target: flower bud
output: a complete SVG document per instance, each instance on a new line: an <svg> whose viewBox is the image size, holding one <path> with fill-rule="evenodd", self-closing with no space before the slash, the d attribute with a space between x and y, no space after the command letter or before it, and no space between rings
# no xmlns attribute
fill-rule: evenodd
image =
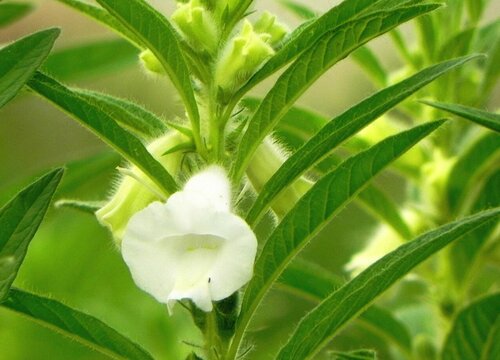
<svg viewBox="0 0 500 360"><path fill-rule="evenodd" d="M99 222L110 230L117 245L121 245L122 240L126 226L133 215L154 201L161 200L161 191L141 170L132 165L129 170L131 176L125 176L120 182L115 192L106 205L96 212L96 216ZM158 139L149 145L148 149L152 154L171 174L177 174L182 158L182 153L174 153L162 156L166 151L181 143L186 142L187 138L176 131L172 131Z"/></svg>
<svg viewBox="0 0 500 360"><path fill-rule="evenodd" d="M245 20L241 33L230 41L223 53L217 64L215 78L217 86L225 90L233 90L241 85L251 77L266 60L274 54L274 50L269 43L272 35L257 33L254 29L251 23L247 20Z"/></svg>
<svg viewBox="0 0 500 360"><path fill-rule="evenodd" d="M217 50L218 44L218 29L215 21L210 11L207 10L203 5L200 0L192 0L186 3L178 3L177 9L172 15L172 19L184 35L187 41L191 44L194 49L202 49L208 51L211 55Z"/></svg>
<svg viewBox="0 0 500 360"><path fill-rule="evenodd" d="M285 162L286 158L282 153L281 149L269 139L266 139L257 149L254 156L250 162L247 171L247 176L255 190L259 192L273 175L281 166ZM303 177L301 177L281 192L274 200L271 204L271 207L278 217L283 217L312 186L312 182Z"/></svg>
<svg viewBox="0 0 500 360"><path fill-rule="evenodd" d="M140 59L142 64L146 70L158 75L166 75L166 72L163 66L154 54L149 50L144 50L139 56Z"/></svg>
<svg viewBox="0 0 500 360"><path fill-rule="evenodd" d="M284 25L278 22L277 21L277 17L266 11L262 15L258 21L254 24L254 28L257 33L265 34L269 34L270 38L269 43L273 46L278 45L288 33L289 29Z"/></svg>

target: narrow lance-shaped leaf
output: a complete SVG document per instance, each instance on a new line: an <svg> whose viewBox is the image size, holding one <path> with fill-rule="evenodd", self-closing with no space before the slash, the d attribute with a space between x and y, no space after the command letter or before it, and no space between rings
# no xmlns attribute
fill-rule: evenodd
<svg viewBox="0 0 500 360"><path fill-rule="evenodd" d="M25 37L12 43L0 49L0 108L4 105L16 95L47 57L54 43L60 32L60 29L47 29Z"/></svg>
<svg viewBox="0 0 500 360"><path fill-rule="evenodd" d="M178 37L175 30L165 17L144 1L140 0L117 1L115 0L97 0L97 2L110 12L114 16L130 31L139 38L144 47L152 51L165 69L171 80L182 98L191 122L197 146L201 146L201 141L198 137L200 130L200 121L197 103L194 95L193 88L188 67L186 63L179 44Z"/></svg>
<svg viewBox="0 0 500 360"><path fill-rule="evenodd" d="M89 214L93 214L103 207L107 203L102 201L89 201L77 200L67 199L58 200L54 205L58 208L67 208L81 211L81 212Z"/></svg>
<svg viewBox="0 0 500 360"><path fill-rule="evenodd" d="M292 262L285 270L279 279L278 284L286 289L290 290L295 294L299 294L312 301L319 302L326 298L343 285L344 281L340 279L328 271L314 264L298 259ZM405 353L411 353L412 349L412 344L411 337L407 328L387 310L373 305L358 317L359 323L374 333L395 344Z"/></svg>
<svg viewBox="0 0 500 360"><path fill-rule="evenodd" d="M33 9L33 5L28 3L0 3L0 28L10 24L15 21L23 17L27 14Z"/></svg>
<svg viewBox="0 0 500 360"><path fill-rule="evenodd" d="M356 351L344 352L340 352L336 351L332 352L331 357L332 360L377 360L376 352L373 350L354 350Z"/></svg>
<svg viewBox="0 0 500 360"><path fill-rule="evenodd" d="M368 41L417 16L435 9L439 5L432 4L385 11L379 11L347 23L333 31L328 32L317 41L314 46L298 58L277 81L275 85L264 99L259 107L248 123L248 127L241 140L236 157L231 170L231 176L234 182L241 179L247 165L259 144L264 138L276 125L299 97L329 68Z"/></svg>
<svg viewBox="0 0 500 360"><path fill-rule="evenodd" d="M326 32L335 31L343 25L372 11L385 10L406 5L410 1L382 0L345 0L325 13L321 16L300 27L293 32L285 43L275 55L265 63L263 67L238 91L236 98L240 98L250 90L254 86L280 69L309 48L319 40ZM414 0L412 4L419 4L422 0Z"/></svg>
<svg viewBox="0 0 500 360"><path fill-rule="evenodd" d="M306 20L314 19L316 16L316 12L310 8L298 2L289 0L281 0L280 3L281 3L290 10L298 16L303 19Z"/></svg>
<svg viewBox="0 0 500 360"><path fill-rule="evenodd" d="M124 40L119 39L117 40L108 40L100 41L74 46L53 52L44 64L42 68L44 71L61 80L80 78L84 78L89 76L118 70L129 65L136 63L138 58L138 49Z"/></svg>
<svg viewBox="0 0 500 360"><path fill-rule="evenodd" d="M178 188L176 182L168 172L147 150L141 141L118 125L110 115L98 107L88 102L76 93L67 88L53 79L41 73L37 73L36 75L28 84L32 89L58 106L91 130L128 160L135 165L151 178L159 187L168 193L174 193Z"/></svg>
<svg viewBox="0 0 500 360"><path fill-rule="evenodd" d="M443 121L425 124L384 140L371 148L345 161L336 169L319 180L306 195L302 197L292 210L288 213L264 244L262 251L255 264L254 276L247 287L243 300L241 313L231 348L231 354L235 355L246 328L254 312L264 296L289 263L332 218L338 212L361 191L363 187L387 166L419 141L441 125Z"/></svg>
<svg viewBox="0 0 500 360"><path fill-rule="evenodd" d="M430 67L397 84L382 90L356 105L326 124L317 134L310 139L287 160L265 185L248 214L247 221L251 224L258 220L273 199L287 186L303 173L326 156L336 147L396 105L414 93L440 76L472 59L477 56L469 56L441 63Z"/></svg>
<svg viewBox="0 0 500 360"><path fill-rule="evenodd" d="M364 46L353 52L352 57L355 62L369 75L374 83L378 86L382 87L387 85L388 74L386 70L385 70L377 56L368 46Z"/></svg>
<svg viewBox="0 0 500 360"><path fill-rule="evenodd" d="M446 185L446 193L448 201L449 210L451 214L456 215L460 212L464 203L473 191L471 190L476 189L481 182L478 178L484 175L485 168L488 168L500 159L500 135L495 133L489 133L481 137L470 146L470 148L466 149L457 160L452 169Z"/></svg>
<svg viewBox="0 0 500 360"><path fill-rule="evenodd" d="M374 186L367 186L359 195L362 205L364 205L377 217L384 221L392 227L402 238L407 240L411 238L412 232L401 215L397 206L383 191Z"/></svg>
<svg viewBox="0 0 500 360"><path fill-rule="evenodd" d="M306 109L294 106L289 111L278 125L275 132L275 137L288 148L296 151L299 148L329 122L329 119ZM369 185L361 192L356 200L359 200L361 206L367 210L369 214L374 216L379 220L384 221L405 239L411 238L411 232L408 226L403 219L395 202L390 199L386 194L374 185ZM338 165L341 161L335 156L331 155L315 166L312 171L319 174L321 176L330 171ZM260 101L254 98L245 98L243 102L245 106L252 110L256 109Z"/></svg>
<svg viewBox="0 0 500 360"><path fill-rule="evenodd" d="M140 41L137 36L130 31L105 10L99 7L93 5L88 2L79 0L56 0L84 14L105 25L117 33L125 38L129 41L135 46L139 49L144 49Z"/></svg>
<svg viewBox="0 0 500 360"><path fill-rule="evenodd" d="M500 208L495 208L446 225L422 235L385 256L348 283L336 291L302 319L290 339L279 352L277 359L296 360L310 359L330 341L346 323L358 314L399 279L432 255L453 241L485 224L498 218L500 214Z"/></svg>
<svg viewBox="0 0 500 360"><path fill-rule="evenodd" d="M7 295L9 290L26 255L28 247L43 219L58 185L63 175L63 169L57 169L46 175L22 191L13 199L2 208L0 210L0 259L2 263L0 267L0 303L4 300Z"/></svg>
<svg viewBox="0 0 500 360"><path fill-rule="evenodd" d="M461 105L455 104L447 104L438 102L426 101L421 101L422 103L453 114L464 118L497 132L500 132L500 114L496 114L473 108Z"/></svg>
<svg viewBox="0 0 500 360"><path fill-rule="evenodd" d="M149 140L154 139L163 134L167 131L167 127L162 120L152 113L135 103L109 95L92 91L82 90L74 90L77 94L89 102L95 105L113 117L117 123L137 136Z"/></svg>
<svg viewBox="0 0 500 360"><path fill-rule="evenodd" d="M500 355L500 342L498 341L500 334L500 293L497 293L487 296L472 303L460 311L456 317L452 328L446 339L441 358L443 360L458 360L497 359Z"/></svg>
<svg viewBox="0 0 500 360"><path fill-rule="evenodd" d="M2 306L18 313L37 323L69 338L70 339L104 355L112 359L153 360L152 356L139 346L99 320L86 314L73 309L57 301L47 298L32 294L16 289L12 289L7 300Z"/></svg>

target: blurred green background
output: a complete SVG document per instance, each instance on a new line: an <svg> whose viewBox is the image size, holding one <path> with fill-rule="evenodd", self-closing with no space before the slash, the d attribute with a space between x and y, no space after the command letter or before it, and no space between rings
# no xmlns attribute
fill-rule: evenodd
<svg viewBox="0 0 500 360"><path fill-rule="evenodd" d="M185 311L179 305L171 318L165 308L135 287L107 231L100 227L93 217L66 209L52 209L33 242L15 285L21 288L52 297L98 317L141 344L160 359L181 359L190 348L185 342L199 344L200 340ZM98 139L46 102L27 92L22 94L0 111L0 201L1 205L33 177L50 168L109 151ZM10 312L0 308L0 360L85 359L99 359L103 357ZM65 81L72 85L106 92L138 101L168 119L182 115L180 102L167 81L145 74L137 63L129 63L104 74L96 72L86 79L73 78ZM57 26L63 31L56 45L57 49L107 38L116 38L114 34L93 21L54 1L38 1L36 10L24 19L0 31L0 43L8 42L42 28ZM342 275L342 266L363 243L376 223L356 206L348 206L304 252L303 257L310 259ZM373 91L368 79L351 60L346 60L324 75L299 102L329 116L333 116ZM257 345L261 353L271 355L291 331L298 318L313 305L277 290L269 296L255 325ZM75 188L68 183L60 196L100 200L109 193L115 175L110 166L99 178L89 179L85 186ZM350 349L378 344L377 339L361 328L351 326L336 341L337 347ZM397 68L398 61L387 39L383 37L371 43L371 48L381 55L387 68ZM274 1L257 1L257 8L275 12L292 28L299 22ZM402 194L402 184L389 173L378 178L394 193ZM330 8L337 1L317 0L313 6L320 11ZM165 13L172 12L174 1L153 1ZM270 87L270 81L254 91L260 95ZM70 168L66 178L70 179L77 166ZM354 337L364 339L362 344L351 341ZM494 0L493 14L500 4ZM491 106L498 105L499 101L492 101Z"/></svg>

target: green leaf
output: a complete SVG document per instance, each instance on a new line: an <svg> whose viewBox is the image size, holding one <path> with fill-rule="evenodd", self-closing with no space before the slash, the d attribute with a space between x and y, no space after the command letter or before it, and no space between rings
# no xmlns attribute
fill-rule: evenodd
<svg viewBox="0 0 500 360"><path fill-rule="evenodd" d="M92 75L98 75L112 71L116 71L137 62L138 56L138 49L123 40L101 40L95 42L71 47L53 52L42 67L44 71L59 79L67 80L65 79L86 78Z"/></svg>
<svg viewBox="0 0 500 360"><path fill-rule="evenodd" d="M421 102L425 104L436 108L453 114L464 118L483 126L496 132L500 132L500 115L465 106L456 104L447 104L439 102L428 101L422 100Z"/></svg>
<svg viewBox="0 0 500 360"><path fill-rule="evenodd" d="M483 135L469 147L458 159L451 170L446 187L448 205L451 215L458 215L464 207L464 203L475 192L480 192L481 177L483 177L485 170L489 169L491 165L497 163L500 155L500 135L495 133L491 133Z"/></svg>
<svg viewBox="0 0 500 360"><path fill-rule="evenodd" d="M200 132L200 121L197 103L194 94L189 70L180 47L177 34L175 30L166 18L143 0L130 0L126 1L118 0L97 0L97 2L110 12L119 22L140 39L140 43L154 54L166 71L174 85L177 89L183 101L190 119L194 134L197 136ZM196 142L198 146L201 140L197 138Z"/></svg>
<svg viewBox="0 0 500 360"><path fill-rule="evenodd" d="M378 261L331 295L301 320L292 336L284 347L279 352L277 359L298 359L302 360L311 358L333 338L341 328L399 279L429 257L453 241L485 224L498 218L500 214L500 207L477 214L443 226L427 233L410 242L403 245Z"/></svg>
<svg viewBox="0 0 500 360"><path fill-rule="evenodd" d="M408 240L412 237L412 233L402 216L396 204L381 190L374 186L367 186L359 195L362 204L366 206L375 216L384 221L389 225L404 239Z"/></svg>
<svg viewBox="0 0 500 360"><path fill-rule="evenodd" d="M422 125L384 140L371 148L346 160L334 170L318 181L307 194L301 198L295 206L285 217L265 242L260 255L256 261L253 278L247 286L243 300L241 313L231 351L234 356L245 329L260 302L275 281L291 261L327 223L379 173L387 166L419 141L444 123L439 121Z"/></svg>
<svg viewBox="0 0 500 360"><path fill-rule="evenodd" d="M4 27L10 24L27 15L33 9L33 5L28 3L0 3L0 27Z"/></svg>
<svg viewBox="0 0 500 360"><path fill-rule="evenodd" d="M397 84L382 90L356 105L326 124L321 130L290 157L272 177L262 189L247 216L247 222L252 225L263 213L267 208L272 200L287 186L313 165L325 157L337 146L409 96L429 83L450 70L476 57L470 56L447 61L430 67Z"/></svg>
<svg viewBox="0 0 500 360"><path fill-rule="evenodd" d="M14 97L30 78L47 57L54 43L60 32L60 29L47 29L25 37L12 43L0 49L0 108Z"/></svg>
<svg viewBox="0 0 500 360"><path fill-rule="evenodd" d="M141 44L141 42L138 37L124 26L105 10L101 8L95 6L87 2L79 0L56 0L82 13L105 25L118 34L124 37L139 49L144 50L144 48Z"/></svg>
<svg viewBox="0 0 500 360"><path fill-rule="evenodd" d="M111 116L100 108L88 102L77 93L67 88L53 79L38 72L28 84L35 91L55 104L68 113L92 131L129 161L135 165L151 178L160 188L171 194L177 191L178 187L175 181L165 168L150 154L140 140L119 126Z"/></svg>
<svg viewBox="0 0 500 360"><path fill-rule="evenodd" d="M450 278L452 278L459 297L467 292L473 284L473 278L482 267L483 262L488 259L488 248L495 239L495 231L497 224L493 223L488 226L484 226L476 230L469 233L465 237L451 245L448 253L450 266ZM471 207L471 212L477 212L486 209L500 206L500 175L500 168L499 168L486 180L481 180L479 188L478 195Z"/></svg>
<svg viewBox="0 0 500 360"><path fill-rule="evenodd" d="M56 169L43 177L22 191L12 200L0 209L0 259L4 259L0 268L0 302L4 301L26 255L28 247L43 219L58 185L62 177L64 169Z"/></svg>
<svg viewBox="0 0 500 360"><path fill-rule="evenodd" d="M289 38L276 54L264 64L264 65L238 92L236 98L240 98L256 85L286 65L299 55L304 52L320 40L321 37L328 32L336 32L347 23L361 17L369 12L383 9L388 10L396 6L401 6L409 1L379 0L347 0L334 7L324 14L313 21L309 22L295 30L289 37ZM418 3L422 1L414 1L414 3Z"/></svg>
<svg viewBox="0 0 500 360"><path fill-rule="evenodd" d="M417 26L419 38L419 48L423 53L428 63L433 63L436 56L436 52L438 47L439 47L438 42L437 30L434 23L434 19L431 15L427 15L420 17L417 21Z"/></svg>
<svg viewBox="0 0 500 360"><path fill-rule="evenodd" d="M281 0L280 3L290 10L302 19L307 20L314 19L316 16L316 12L310 8L298 2L293 1L289 0Z"/></svg>
<svg viewBox="0 0 500 360"><path fill-rule="evenodd" d="M68 196L76 191L80 191L81 187L89 185L89 179L96 179L93 181L99 181L99 177L105 176L109 176L114 169L119 165L122 160L118 154L110 151L106 151L80 160L76 160L65 164L66 169L64 178L58 188L58 194L64 196ZM0 203L6 202L17 193L18 189L35 180L42 175L40 173L35 176L26 178L19 181L14 181L12 184L2 187L2 191L0 191Z"/></svg>
<svg viewBox="0 0 500 360"><path fill-rule="evenodd" d="M344 281L334 275L328 271L316 265L297 259L292 262L285 270L279 279L278 284L315 302L321 301L327 297L343 285ZM360 315L358 319L361 325L366 327L371 331L396 345L405 353L411 353L412 347L412 341L408 329L388 311L375 305L373 305Z"/></svg>
<svg viewBox="0 0 500 360"><path fill-rule="evenodd" d="M133 133L137 136L149 140L156 138L167 131L167 127L164 122L155 115L142 107L132 102L105 94L92 91L82 90L73 91L88 102L94 105L111 116L120 126Z"/></svg>
<svg viewBox="0 0 500 360"><path fill-rule="evenodd" d="M352 53L352 57L355 62L369 75L375 84L381 87L387 85L387 81L388 75L386 71L383 67L378 58L370 48L366 46L364 46Z"/></svg>
<svg viewBox="0 0 500 360"><path fill-rule="evenodd" d="M101 208L106 204L106 202L100 201L85 201L79 200L64 199L56 201L55 206L58 208L68 208L80 211L84 213L93 214Z"/></svg>
<svg viewBox="0 0 500 360"><path fill-rule="evenodd" d="M287 147L295 151L300 147L330 121L326 118L307 109L293 106L278 125L275 134L276 138ZM378 219L385 222L404 238L407 239L411 238L411 233L407 225L401 215L396 204L382 191L373 185L369 185L360 193L358 199L362 207L368 210L370 215L374 215ZM314 168L314 172L317 172L321 176L337 166L340 161L335 156L330 156L324 160ZM254 98L246 98L241 102L251 110L255 110L260 102Z"/></svg>
<svg viewBox="0 0 500 360"><path fill-rule="evenodd" d="M467 0L465 1L470 18L473 23L474 23L478 22L481 18L485 7L485 1L483 0Z"/></svg>
<svg viewBox="0 0 500 360"><path fill-rule="evenodd" d="M153 360L152 356L139 346L99 320L82 312L73 309L57 301L47 298L32 294L16 289L11 289L7 301L1 305L16 312L41 325L112 359Z"/></svg>
<svg viewBox="0 0 500 360"><path fill-rule="evenodd" d="M458 313L452 328L446 339L441 358L443 360L461 360L498 359L500 356L500 323L500 293L496 292L472 303Z"/></svg>
<svg viewBox="0 0 500 360"><path fill-rule="evenodd" d="M357 351L343 352L339 352L335 351L331 353L332 357L333 360L375 360L377 359L376 352L372 350L355 350Z"/></svg>
<svg viewBox="0 0 500 360"><path fill-rule="evenodd" d="M231 176L236 182L240 180L254 152L263 139L276 125L299 97L329 68L368 41L417 16L435 9L439 5L432 4L398 9L391 11L381 11L373 13L339 27L334 31L328 32L319 39L312 48L307 51L297 59L277 81L275 85L267 95L255 113L249 121L248 127L241 140L236 157L231 170Z"/></svg>

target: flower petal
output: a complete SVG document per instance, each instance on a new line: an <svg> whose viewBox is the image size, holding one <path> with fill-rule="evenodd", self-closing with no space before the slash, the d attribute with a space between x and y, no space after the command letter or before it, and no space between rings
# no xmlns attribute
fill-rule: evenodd
<svg viewBox="0 0 500 360"><path fill-rule="evenodd" d="M212 166L193 176L184 186L183 191L191 193L208 199L214 209L221 211L230 211L230 202L231 196L230 183L225 172L221 167L216 166Z"/></svg>

